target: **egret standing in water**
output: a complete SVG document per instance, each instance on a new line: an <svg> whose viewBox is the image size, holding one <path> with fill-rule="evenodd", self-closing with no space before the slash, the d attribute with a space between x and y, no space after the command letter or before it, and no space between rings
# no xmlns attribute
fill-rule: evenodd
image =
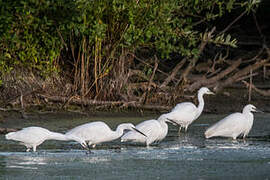
<svg viewBox="0 0 270 180"><path fill-rule="evenodd" d="M88 148L90 151L90 145L94 148L97 144L105 142L107 142L115 140L119 138L124 134L124 130L129 130L138 132L144 136L145 136L143 133L136 129L134 125L130 123L125 123L118 125L116 131L111 130L111 129L108 125L103 122L100 121L94 122L84 124L76 127L70 130L65 134L68 140L74 140L80 143L84 148Z"/></svg>
<svg viewBox="0 0 270 180"><path fill-rule="evenodd" d="M149 120L144 121L136 125L136 130L137 129L141 132L147 136L142 136L142 135L136 132L131 131L127 133L121 137L121 142L126 142L131 141L129 142L143 143L147 145L145 146L148 146L154 142L159 142L165 138L168 132L168 127L167 122L170 122L174 124L176 123L171 120L168 120L166 114L162 114L156 121L155 119Z"/></svg>
<svg viewBox="0 0 270 180"><path fill-rule="evenodd" d="M250 104L245 106L242 112L242 113L237 112L229 115L207 129L205 133L205 138L209 138L217 136L226 137L231 137L235 140L238 136L243 135L243 138L245 138L251 130L253 123L254 116L253 116L252 112L260 112L260 111L256 109L256 107Z"/></svg>
<svg viewBox="0 0 270 180"><path fill-rule="evenodd" d="M195 120L199 117L203 110L204 106L204 102L203 95L206 94L214 94L214 93L210 91L207 87L203 87L199 89L198 94L198 101L199 103L197 108L193 103L189 102L185 102L177 104L171 111L170 113L167 113L167 118L172 120L176 122L180 125L179 130L179 134L181 130L181 126L185 128L185 131L187 131L189 125Z"/></svg>
<svg viewBox="0 0 270 180"><path fill-rule="evenodd" d="M11 132L5 135L5 138L9 140L19 141L21 144L27 147L27 150L25 151L29 152L31 148L33 148L33 152L36 152L36 148L46 140L66 140L66 136L65 135L60 133L52 132L44 128L40 127L28 127L26 128L22 128L24 129L15 132Z"/></svg>

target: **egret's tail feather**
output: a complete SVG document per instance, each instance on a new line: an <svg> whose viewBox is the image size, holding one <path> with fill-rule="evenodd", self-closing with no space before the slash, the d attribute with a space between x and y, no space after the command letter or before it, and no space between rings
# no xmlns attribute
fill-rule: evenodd
<svg viewBox="0 0 270 180"><path fill-rule="evenodd" d="M210 138L210 135L208 133L205 133L205 138L208 138L206 139Z"/></svg>
<svg viewBox="0 0 270 180"><path fill-rule="evenodd" d="M11 132L5 135L6 140L7 139L12 139L14 134L15 134L15 132Z"/></svg>
<svg viewBox="0 0 270 180"><path fill-rule="evenodd" d="M206 130L205 134L205 138L207 138L207 139L212 137L213 135L213 131L212 133L211 129L207 129L209 130Z"/></svg>

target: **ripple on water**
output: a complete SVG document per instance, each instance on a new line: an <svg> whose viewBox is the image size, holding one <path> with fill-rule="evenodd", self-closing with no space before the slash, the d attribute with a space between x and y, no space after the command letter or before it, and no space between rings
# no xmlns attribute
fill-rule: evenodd
<svg viewBox="0 0 270 180"><path fill-rule="evenodd" d="M34 170L39 169L36 167L32 167L24 166L20 166L16 165L18 166L14 165L9 165L11 166L7 165L6 167L8 168L12 168L19 169L17 168L21 169L25 169Z"/></svg>
<svg viewBox="0 0 270 180"><path fill-rule="evenodd" d="M4 152L7 151L25 151L24 147L10 141L6 141L3 136L0 136L0 144L5 144L0 147L0 179L12 179L22 175L26 179L52 179L52 177L58 177L55 179L77 179L84 177L95 179L166 179L218 179L231 176L237 174L236 179L243 179L248 176L253 178L265 179L270 177L269 166L270 168L270 152L269 137L263 134L269 134L269 129L265 124L269 124L267 118L264 118L261 126L256 126L261 120L256 121L252 130L250 138L245 141L241 140L233 141L228 138L221 138L205 139L203 135L207 125L219 120L216 118L211 122L207 118L199 120L201 124L195 124L190 127L187 133L183 133L178 136L176 131L169 131L170 135L157 145L147 148L143 146L121 144L116 141L106 145L99 145L96 149L92 150L93 154L86 154L87 151L81 149L80 145L70 142L58 142L48 141L41 145L36 153L30 152ZM252 135L252 132L258 133L258 136ZM113 148L120 145L120 148Z"/></svg>

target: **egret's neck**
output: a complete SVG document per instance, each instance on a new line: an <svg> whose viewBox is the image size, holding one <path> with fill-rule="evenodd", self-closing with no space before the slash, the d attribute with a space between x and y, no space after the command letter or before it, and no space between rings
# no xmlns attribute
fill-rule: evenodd
<svg viewBox="0 0 270 180"><path fill-rule="evenodd" d="M66 135L59 133L54 132L50 132L50 136L47 138L53 140L58 140L67 141L68 139L66 136Z"/></svg>
<svg viewBox="0 0 270 180"><path fill-rule="evenodd" d="M197 109L198 109L197 113L196 118L199 117L203 110L204 106L204 104L203 93L199 92L198 95L198 101L199 103Z"/></svg>
<svg viewBox="0 0 270 180"><path fill-rule="evenodd" d="M119 124L116 130L116 132L115 130L112 134L113 139L117 139L121 137L123 135L124 131L125 128L120 125Z"/></svg>
<svg viewBox="0 0 270 180"><path fill-rule="evenodd" d="M85 142L84 139L80 138L82 137L75 136L71 134L65 134L65 138L67 138L63 141L68 141L72 140L80 143L81 144Z"/></svg>
<svg viewBox="0 0 270 180"><path fill-rule="evenodd" d="M248 110L244 109L243 108L243 112L242 112L246 117L249 121L253 121L254 117L253 113Z"/></svg>

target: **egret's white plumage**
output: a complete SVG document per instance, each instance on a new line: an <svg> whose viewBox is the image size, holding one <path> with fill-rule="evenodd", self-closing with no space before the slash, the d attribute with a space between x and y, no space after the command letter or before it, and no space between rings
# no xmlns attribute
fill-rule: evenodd
<svg viewBox="0 0 270 180"><path fill-rule="evenodd" d="M158 142L164 139L166 136L168 132L168 127L167 122L171 122L172 121L168 120L166 114L162 114L157 120L153 119L144 121L136 125L136 130L137 129L141 132L147 136L144 136L136 132L132 131L131 131L127 133L121 137L121 142L126 142L128 141L133 142L146 144L148 146L154 142Z"/></svg>
<svg viewBox="0 0 270 180"><path fill-rule="evenodd" d="M244 139L245 138L251 130L253 123L254 116L253 116L252 112L257 112L256 107L250 104L245 106L242 112L242 113L237 112L229 115L216 123L207 129L205 133L205 138L209 138L217 136L226 137L231 137L235 139L242 134Z"/></svg>
<svg viewBox="0 0 270 180"><path fill-rule="evenodd" d="M19 141L19 142L27 147L27 153L32 147L34 152L36 151L36 147L43 143L46 140L66 140L66 136L64 134L53 132L41 127L29 127L25 128L22 128L24 129L15 132L11 132L5 135L5 138L9 140Z"/></svg>
<svg viewBox="0 0 270 180"><path fill-rule="evenodd" d="M199 103L197 108L193 103L189 102L185 102L177 104L171 111L171 112L167 114L167 118L168 118L176 122L180 125L179 130L180 133L181 127L185 127L185 131L187 131L189 125L195 120L199 117L203 110L204 106L204 102L203 95L206 94L215 94L208 89L209 88L203 87L199 89L198 94L198 101Z"/></svg>
<svg viewBox="0 0 270 180"><path fill-rule="evenodd" d="M84 124L76 127L70 130L65 134L68 139L70 140L74 140L78 142L85 148L87 147L87 143L89 147L90 146L95 147L97 143L98 144L100 143L107 142L115 140L119 138L123 135L124 131L125 130L129 130L136 131L136 129L134 125L130 123L125 123L118 125L116 131L111 130L111 129L108 125L103 122L99 121L96 122L93 122Z"/></svg>

